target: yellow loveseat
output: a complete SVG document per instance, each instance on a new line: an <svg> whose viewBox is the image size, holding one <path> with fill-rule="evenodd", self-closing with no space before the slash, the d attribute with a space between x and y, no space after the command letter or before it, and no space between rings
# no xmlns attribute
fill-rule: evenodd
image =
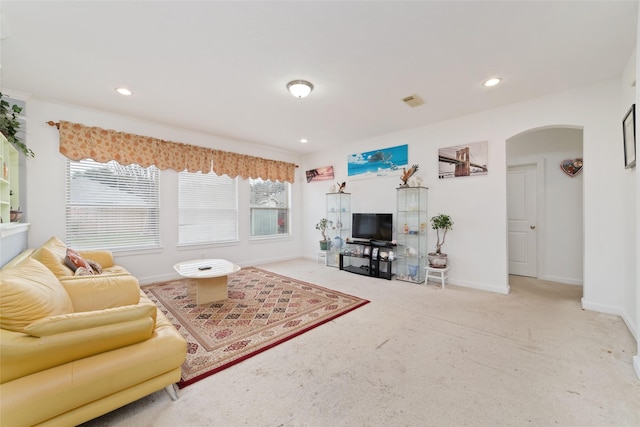
<svg viewBox="0 0 640 427"><path fill-rule="evenodd" d="M177 398L173 385L181 378L181 366L186 355L186 342L174 327L140 289L137 279L120 266L114 265L111 253L107 251L80 252L82 258L91 259L103 268L101 274L78 276L65 264L66 246L58 239L53 237L39 248L26 250L0 269L0 427L42 425L73 426L94 418L163 388L167 389L173 400Z"/></svg>

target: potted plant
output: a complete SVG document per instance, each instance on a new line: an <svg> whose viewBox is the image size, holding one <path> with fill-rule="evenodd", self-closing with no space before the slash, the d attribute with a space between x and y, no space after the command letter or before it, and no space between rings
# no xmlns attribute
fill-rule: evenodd
<svg viewBox="0 0 640 427"><path fill-rule="evenodd" d="M26 146L26 144L17 137L17 134L20 129L20 123L17 118L17 115L22 111L22 107L16 105L12 105L4 99L4 95L0 91L0 131L7 139L10 142L19 150L23 152L28 157L34 157L34 152Z"/></svg>
<svg viewBox="0 0 640 427"><path fill-rule="evenodd" d="M437 240L435 252L428 253L428 259L430 267L441 268L445 268L447 265L447 254L441 252L442 246L444 245L447 231L452 229L453 222L450 216L445 214L440 214L430 218L432 229L436 230Z"/></svg>
<svg viewBox="0 0 640 427"><path fill-rule="evenodd" d="M325 218L323 218L316 224L315 228L320 231L322 235L322 239L320 242L320 246L321 250L328 250L330 246L330 241L327 236L326 232L328 228L332 225L332 221Z"/></svg>

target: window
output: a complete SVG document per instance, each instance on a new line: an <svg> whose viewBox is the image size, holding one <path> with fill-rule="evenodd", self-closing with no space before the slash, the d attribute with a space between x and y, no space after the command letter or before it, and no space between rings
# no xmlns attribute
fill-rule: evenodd
<svg viewBox="0 0 640 427"><path fill-rule="evenodd" d="M285 235L289 235L289 204L290 206L289 192L290 184L286 183L275 182L258 179L250 179L250 195L251 237Z"/></svg>
<svg viewBox="0 0 640 427"><path fill-rule="evenodd" d="M234 242L238 240L237 179L225 175L219 176L212 172L205 174L201 173L179 172L179 187L178 206L179 236L178 241L180 245L208 244L213 243Z"/></svg>
<svg viewBox="0 0 640 427"><path fill-rule="evenodd" d="M73 161L67 160L66 224L66 241L68 245L78 249L107 248L112 250L153 248L160 246L159 227L159 170L153 166L146 168L136 165L123 166L115 161L100 163L90 160Z"/></svg>

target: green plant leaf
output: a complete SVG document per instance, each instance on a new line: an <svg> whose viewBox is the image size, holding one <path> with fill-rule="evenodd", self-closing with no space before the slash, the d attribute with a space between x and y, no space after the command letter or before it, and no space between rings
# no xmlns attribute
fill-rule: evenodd
<svg viewBox="0 0 640 427"><path fill-rule="evenodd" d="M14 146L28 157L34 157L35 153L27 147L25 143L17 137L17 133L19 132L21 124L15 115L21 113L22 107L15 104L10 106L9 102L2 98L5 96L0 91L0 131L7 139Z"/></svg>

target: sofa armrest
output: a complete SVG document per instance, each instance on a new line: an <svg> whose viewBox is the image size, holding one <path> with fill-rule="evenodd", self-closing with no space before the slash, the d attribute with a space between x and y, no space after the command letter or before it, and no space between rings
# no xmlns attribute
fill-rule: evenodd
<svg viewBox="0 0 640 427"><path fill-rule="evenodd" d="M70 362L144 341L152 337L155 322L150 316L145 318L109 325L60 333L50 336L36 337L21 333L0 329L0 353L2 357L0 361L0 384L8 381Z"/></svg>
<svg viewBox="0 0 640 427"><path fill-rule="evenodd" d="M82 251L77 251L83 258L92 260L98 263L104 268L108 268L114 266L114 260L112 252L107 250L86 250Z"/></svg>
<svg viewBox="0 0 640 427"><path fill-rule="evenodd" d="M90 311L99 310L127 305L138 304L140 296L140 290L137 279L133 276L121 273L119 274L107 274L83 276L69 276L59 278L60 282L68 293L73 305L75 312Z"/></svg>

